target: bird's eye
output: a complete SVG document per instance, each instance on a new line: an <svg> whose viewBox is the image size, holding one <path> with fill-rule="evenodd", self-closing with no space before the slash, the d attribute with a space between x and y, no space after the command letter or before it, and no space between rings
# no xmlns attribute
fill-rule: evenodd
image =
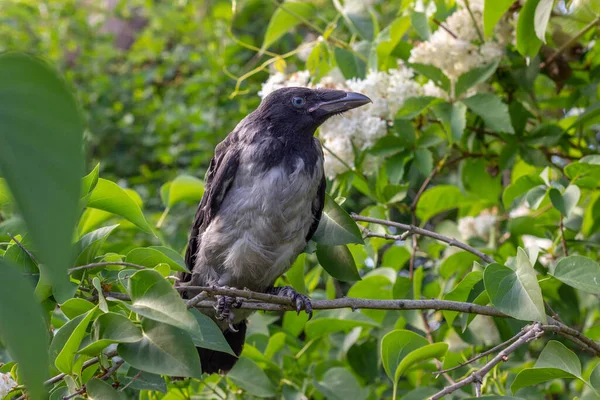
<svg viewBox="0 0 600 400"><path fill-rule="evenodd" d="M296 107L303 107L305 104L305 100L303 97L299 97L297 96L292 98L292 104Z"/></svg>

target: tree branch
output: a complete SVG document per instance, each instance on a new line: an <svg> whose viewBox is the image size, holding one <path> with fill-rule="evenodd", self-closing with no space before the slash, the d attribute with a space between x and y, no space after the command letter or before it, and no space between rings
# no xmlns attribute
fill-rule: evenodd
<svg viewBox="0 0 600 400"><path fill-rule="evenodd" d="M114 265L126 266L131 267L138 269L146 269L146 267L141 265L127 262L116 261L114 262L103 262L93 263L85 265L74 267L67 270L69 274L80 270L91 269L99 267Z"/></svg>
<svg viewBox="0 0 600 400"><path fill-rule="evenodd" d="M414 225L410 225L382 219L361 216L353 213L351 216L356 221L373 223L382 225L391 226L408 231L412 234L416 234L433 238L440 241L447 243L448 245L460 248L477 256L487 263L493 263L494 261L492 257L464 243L460 242L455 239L427 230L418 227Z"/></svg>
<svg viewBox="0 0 600 400"><path fill-rule="evenodd" d="M35 257L24 245L11 234L12 233L7 232L7 237L8 235L10 239L15 242L17 246L23 250L31 259L36 265L40 265Z"/></svg>
<svg viewBox="0 0 600 400"><path fill-rule="evenodd" d="M555 53L546 60L540 64L540 69L542 69L556 60L557 56L558 57L568 49L574 44L584 35L590 30L600 23L600 17L597 17L586 26L579 32L568 41L563 44Z"/></svg>
<svg viewBox="0 0 600 400"><path fill-rule="evenodd" d="M500 352L491 360L483 366L480 370L473 372L470 376L447 387L430 397L429 400L437 400L457 390L462 387L472 383L476 383L481 384L485 375L493 369L498 364L503 361L507 361L509 355L521 346L532 340L536 339L543 335L544 331L540 323L536 323L526 326L523 330L526 332L513 343Z"/></svg>

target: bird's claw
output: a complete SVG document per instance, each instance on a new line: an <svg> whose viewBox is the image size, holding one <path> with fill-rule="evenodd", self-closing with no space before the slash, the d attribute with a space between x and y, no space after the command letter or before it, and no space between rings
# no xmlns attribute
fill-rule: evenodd
<svg viewBox="0 0 600 400"><path fill-rule="evenodd" d="M282 287L276 287L271 289L268 293L275 295L289 298L295 305L296 310L298 315L303 309L308 315L310 320L313 315L313 311L312 304L310 298L298 292L291 287L287 286Z"/></svg>

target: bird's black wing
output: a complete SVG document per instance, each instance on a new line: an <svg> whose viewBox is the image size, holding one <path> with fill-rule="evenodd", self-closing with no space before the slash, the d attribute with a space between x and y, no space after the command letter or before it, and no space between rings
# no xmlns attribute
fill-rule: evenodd
<svg viewBox="0 0 600 400"><path fill-rule="evenodd" d="M306 237L307 242L312 238L318 227L322 214L324 206L326 186L326 182L325 175L323 174L317 193L317 197L313 200L312 209L312 214L314 219L309 231Z"/></svg>
<svg viewBox="0 0 600 400"><path fill-rule="evenodd" d="M195 262L196 255L199 247L198 237L201 232L205 230L218 211L225 196L230 188L235 176L239 162L239 153L235 145L228 137L216 147L215 154L211 161L205 177L205 191L197 210L186 250L185 259L188 269L192 272ZM184 282L190 277L184 277Z"/></svg>

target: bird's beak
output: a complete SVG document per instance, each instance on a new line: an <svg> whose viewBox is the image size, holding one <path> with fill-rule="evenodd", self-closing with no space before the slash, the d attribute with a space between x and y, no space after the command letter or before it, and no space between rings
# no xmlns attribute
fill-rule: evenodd
<svg viewBox="0 0 600 400"><path fill-rule="evenodd" d="M317 110L321 110L328 114L335 114L350 110L372 102L370 98L362 94L354 92L349 92L333 90L326 94L326 99L318 103L309 109L309 113ZM334 97L329 99L328 97Z"/></svg>

